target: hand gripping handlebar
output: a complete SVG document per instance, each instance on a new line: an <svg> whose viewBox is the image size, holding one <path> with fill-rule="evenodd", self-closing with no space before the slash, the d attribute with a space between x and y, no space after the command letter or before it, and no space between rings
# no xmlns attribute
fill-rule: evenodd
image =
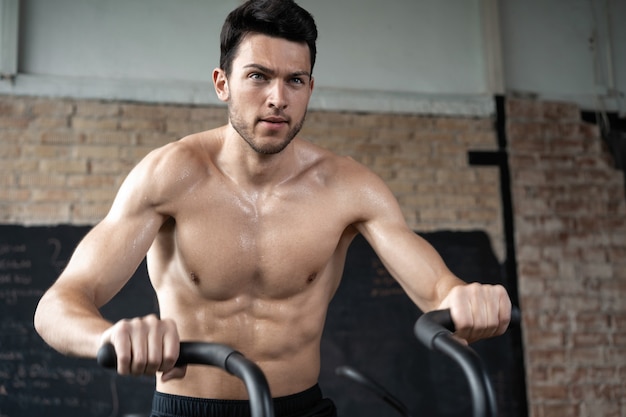
<svg viewBox="0 0 626 417"><path fill-rule="evenodd" d="M440 352L454 360L462 369L467 379L473 401L473 417L497 417L497 410L495 393L488 375L478 354L470 347L463 344L453 337L452 333L455 329L449 310L436 310L424 314L418 319L414 327L414 332L417 339L429 349ZM511 319L511 323L515 324L520 322L520 310L513 307Z"/></svg>
<svg viewBox="0 0 626 417"><path fill-rule="evenodd" d="M198 364L218 367L244 381L250 399L251 417L274 417L273 402L267 381L261 369L253 362L245 358L242 354L223 344L199 342L181 342L179 357L175 366L180 366L188 364ZM97 361L101 366L112 369L117 368L117 357L113 344L105 344L98 350Z"/></svg>

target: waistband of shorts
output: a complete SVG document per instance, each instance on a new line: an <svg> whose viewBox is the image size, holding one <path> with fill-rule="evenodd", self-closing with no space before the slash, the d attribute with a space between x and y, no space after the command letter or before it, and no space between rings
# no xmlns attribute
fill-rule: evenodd
<svg viewBox="0 0 626 417"><path fill-rule="evenodd" d="M191 397L162 393L157 391L154 395L153 400L153 413L161 413L165 415L174 415L178 416L195 415L226 415L236 417L245 417L250 416L250 408L248 400L236 400L212 399ZM277 416L293 414L312 407L322 400L322 392L318 384L304 391L286 396L273 398L274 410Z"/></svg>

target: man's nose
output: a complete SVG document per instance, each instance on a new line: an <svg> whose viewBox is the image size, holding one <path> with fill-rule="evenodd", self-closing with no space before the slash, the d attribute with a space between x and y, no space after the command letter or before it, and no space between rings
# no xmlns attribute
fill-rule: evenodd
<svg viewBox="0 0 626 417"><path fill-rule="evenodd" d="M271 84L269 93L268 102L270 107L274 107L279 109L283 109L287 107L286 85L280 80L276 80Z"/></svg>

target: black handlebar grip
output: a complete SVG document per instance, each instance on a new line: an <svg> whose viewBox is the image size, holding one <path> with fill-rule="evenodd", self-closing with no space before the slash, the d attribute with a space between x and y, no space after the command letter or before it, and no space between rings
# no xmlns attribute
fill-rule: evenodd
<svg viewBox="0 0 626 417"><path fill-rule="evenodd" d="M448 308L443 310L436 310L425 313L417 319L414 329L414 333L420 342L430 349L433 348L432 344L435 338L440 334L445 334L455 332L455 326ZM509 326L519 325L521 321L521 313L519 308L513 305L511 312L511 318Z"/></svg>
<svg viewBox="0 0 626 417"><path fill-rule="evenodd" d="M519 307L515 306L513 306L511 312L511 318L509 327L515 325L515 326L519 326L521 322L522 318L521 317L521 311Z"/></svg>
<svg viewBox="0 0 626 417"><path fill-rule="evenodd" d="M117 369L117 357L114 346L110 342L101 346L98 351L97 356L97 363L101 366L105 368L112 369Z"/></svg>
<svg viewBox="0 0 626 417"><path fill-rule="evenodd" d="M425 346L431 350L433 350L433 341L441 334L450 334L455 330L449 308L444 310L437 310L425 313L419 317L414 327L414 333L418 340Z"/></svg>
<svg viewBox="0 0 626 417"><path fill-rule="evenodd" d="M274 417L273 403L268 383L262 370L255 364L229 346L215 343L193 342L180 342L180 355L175 366L182 366L188 364L200 364L218 367L239 378L243 381L250 397L251 417ZM117 369L117 356L113 344L107 343L100 347L97 356L97 362L104 368Z"/></svg>
<svg viewBox="0 0 626 417"><path fill-rule="evenodd" d="M180 354L175 366L181 366L192 363L216 366L229 372L227 365L228 359L232 354L238 352L227 346L213 343L193 342L180 342ZM97 363L104 368L113 369L117 369L117 356L114 346L110 343L106 343L99 348L97 355Z"/></svg>

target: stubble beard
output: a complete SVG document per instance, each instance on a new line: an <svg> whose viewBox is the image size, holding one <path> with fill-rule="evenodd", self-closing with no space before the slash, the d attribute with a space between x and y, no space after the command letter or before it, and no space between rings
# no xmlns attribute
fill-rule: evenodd
<svg viewBox="0 0 626 417"><path fill-rule="evenodd" d="M303 127L306 116L306 113L287 133L283 141L276 143L261 144L256 141L256 137L253 132L254 126L261 121L258 118L255 122L255 125L251 126L237 116L235 111L229 106L228 112L230 124L234 129L255 152L265 155L272 155L280 153L287 147L300 131Z"/></svg>

